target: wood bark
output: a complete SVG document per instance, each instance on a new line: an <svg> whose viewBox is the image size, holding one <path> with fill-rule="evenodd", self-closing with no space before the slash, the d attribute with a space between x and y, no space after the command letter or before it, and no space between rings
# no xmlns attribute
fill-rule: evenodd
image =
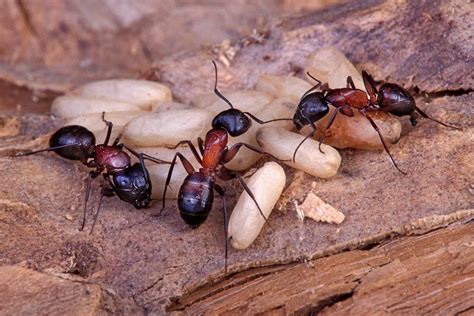
<svg viewBox="0 0 474 316"><path fill-rule="evenodd" d="M45 146L47 134L62 124L45 115L32 114L4 116L0 129L3 138L0 144L0 237L0 266L14 273L1 276L6 280L45 278L45 284L56 283L56 275L75 277L74 281L93 285L93 296L102 295L99 303L81 305L93 311L151 313L240 312L296 313L321 312L362 314L374 312L403 314L472 312L473 290L473 190L474 176L473 119L472 32L473 10L467 1L397 1L370 0L352 2L302 16L285 18L273 24L262 39L243 38L226 47L235 53L228 68L220 66L223 91L252 87L261 73L302 75L307 55L322 46L337 46L361 69L367 69L378 80L391 79L413 92L419 106L436 118L462 126L462 131L451 130L425 120L403 136L390 150L409 175L403 177L390 165L385 152L342 150L343 165L337 177L323 180L287 171L291 181L279 208L270 219L271 228L265 227L256 242L247 251L230 251L229 262L230 276L223 276L224 259L222 205L217 201L207 222L197 230L188 229L178 216L175 204L170 202L160 218L152 216L160 206L153 204L150 210L137 211L115 198L105 200L101 217L92 236L78 231L81 220L85 173L76 165L52 155L17 158L9 157L20 149ZM81 69L0 62L0 76L18 89L22 86L35 91L60 93L81 82L113 76L136 76L138 65L117 69L117 65L128 61L117 57L96 67ZM170 85L176 98L187 103L197 94L212 92L213 76L210 60L230 56L221 46L172 55L156 62L156 73L160 80ZM347 218L340 226L297 220L292 201L301 202L310 190L342 212ZM0 296L7 304L4 311L16 310L20 304L31 304L31 296L23 295L18 306L10 303L17 288L3 289ZM230 207L234 206L237 193L232 185L226 185ZM77 288L68 283L65 287L84 293L84 284ZM105 49L101 56L110 56L110 50Z"/></svg>

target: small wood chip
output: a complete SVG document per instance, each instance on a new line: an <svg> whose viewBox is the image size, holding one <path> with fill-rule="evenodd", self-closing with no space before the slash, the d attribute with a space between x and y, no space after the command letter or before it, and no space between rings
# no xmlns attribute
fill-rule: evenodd
<svg viewBox="0 0 474 316"><path fill-rule="evenodd" d="M309 193L302 204L298 205L296 201L294 201L295 208L298 216L302 222L306 216L316 221L339 224L343 222L345 218L344 214L339 211L332 206L326 203L313 193Z"/></svg>

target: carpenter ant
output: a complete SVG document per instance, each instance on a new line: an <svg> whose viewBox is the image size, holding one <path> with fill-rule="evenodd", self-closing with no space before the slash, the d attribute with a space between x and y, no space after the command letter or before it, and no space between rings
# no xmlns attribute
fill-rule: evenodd
<svg viewBox="0 0 474 316"><path fill-rule="evenodd" d="M188 160L179 152L176 153L172 161L167 177L163 195L163 204L160 213L165 207L165 199L168 186L170 182L176 160L179 157L184 167L188 174L180 188L178 196L178 206L182 219L193 228L199 227L207 218L211 210L214 198L213 189L217 192L222 199L223 205L225 236L225 272L227 272L227 267L228 247L227 243L228 237L228 218L225 197L225 193L222 187L216 183L217 178L225 181L237 178L239 182L247 193L255 203L261 215L267 220L256 200L253 194L238 172L235 172L225 168L224 164L229 162L238 152L241 147L244 146L256 152L269 155L275 159L277 158L252 145L239 142L228 148L228 132L222 128L213 128L207 132L204 142L199 136L198 143L200 155L191 141L187 140L180 141L177 145L171 148L176 148L183 144L187 144L201 167L197 172Z"/></svg>
<svg viewBox="0 0 474 316"><path fill-rule="evenodd" d="M170 148L175 149L180 145L187 144L201 167L197 172L190 163L179 151L175 154L168 173L164 190L161 213L165 207L165 197L171 178L176 160L178 156L188 174L180 188L178 196L178 206L182 219L193 228L199 227L207 218L211 210L214 198L214 189L222 199L223 205L225 236L225 274L227 272L228 244L228 216L224 189L216 182L217 178L226 181L236 178L255 203L262 217L267 220L251 191L239 173L228 169L223 165L232 160L242 146L259 153L266 154L277 160L277 158L252 145L240 142L228 148L228 136L239 136L246 132L252 124L247 115L260 124L267 123L246 112L242 112L234 108L230 101L223 96L217 89L217 67L213 60L215 71L215 83L214 92L229 105L230 109L222 112L215 117L212 123L212 129L208 131L204 140L198 136L198 146L200 154L190 140L182 140L175 146Z"/></svg>
<svg viewBox="0 0 474 316"><path fill-rule="evenodd" d="M84 198L84 211L82 225L80 229L81 231L85 228L87 209L87 205L91 188L92 180L102 173L104 178L111 187L102 189L101 195L90 233L92 233L100 211L102 200L104 196L110 197L116 195L122 200L133 205L137 210L148 206L151 200L152 184L147 170L144 163L145 159L158 163L170 163L142 153L138 153L120 142L120 134L115 140L111 146L108 145L110 138L113 126L112 122L105 120L105 114L103 111L102 118L107 127L107 133L103 144L96 145L96 140L94 134L85 127L77 125L66 126L56 131L51 137L49 141L49 148L19 155L26 156L48 151L52 151L64 158L71 160L76 160L81 162L88 167L96 169L89 172L86 184L86 190ZM131 157L123 150L124 148L139 159L139 163L131 164Z"/></svg>
<svg viewBox="0 0 474 316"><path fill-rule="evenodd" d="M422 116L449 128L460 129L454 126L446 124L430 117L416 106L414 99L407 91L398 85L393 83L387 83L383 84L378 92L371 76L365 70L362 73L367 93L361 89L356 89L351 76L347 77L347 88L331 89L325 83L321 86L321 82L309 73L306 74L318 83L304 94L299 104L294 120L297 129L301 129L304 125L310 125L312 129L311 133L303 139L294 152L293 159L295 159L296 152L306 139L314 136L316 129L315 122L325 116L329 110L328 104L332 105L336 108L329 120L325 129L321 134L319 141L320 150L322 153L321 146L326 132L332 125L338 112L352 118L355 114L353 109L357 109L370 123L379 136L383 146L397 170L403 174L407 174L399 168L391 154L381 134L377 125L369 115L370 112L381 111L398 116L410 115L410 120L413 126L416 125L418 116L417 112ZM311 92L320 87L322 92Z"/></svg>

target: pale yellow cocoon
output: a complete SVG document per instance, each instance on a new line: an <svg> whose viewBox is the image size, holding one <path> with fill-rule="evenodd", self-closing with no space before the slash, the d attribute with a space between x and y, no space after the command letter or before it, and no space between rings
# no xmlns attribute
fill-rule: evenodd
<svg viewBox="0 0 474 316"><path fill-rule="evenodd" d="M122 79L110 79L112 80L107 80L92 82L79 87L72 91L73 94L84 96L93 97L132 103L138 105L143 110L150 110L150 106L159 102L167 102L172 101L172 97L171 90L166 86L156 82L144 80Z"/></svg>
<svg viewBox="0 0 474 316"><path fill-rule="evenodd" d="M262 127L257 133L257 141L264 150L272 154L280 159L289 166L305 172L316 177L326 178L335 176L341 163L341 158L337 150L327 145L322 144L321 148L324 153L319 150L319 142L312 139L307 139L299 149L296 155L296 162L292 162L293 153L297 147L304 138L304 136L281 128L271 127Z"/></svg>
<svg viewBox="0 0 474 316"><path fill-rule="evenodd" d="M265 220L251 197L244 191L241 195L230 217L228 229L228 233L231 245L236 249L244 249L250 246L257 237L265 224ZM278 163L272 162L268 162L254 174L250 178L246 183L253 194L264 215L268 219L272 211L282 192L286 182L286 176L283 169Z"/></svg>
<svg viewBox="0 0 474 316"><path fill-rule="evenodd" d="M198 136L204 137L207 132L210 128L212 119L215 116L211 112L201 109L185 109L181 110L171 110L162 112L145 114L136 118L131 121L124 127L123 136L124 142L131 145L144 147L167 146L173 146L182 140L190 140L195 142Z"/></svg>
<svg viewBox="0 0 474 316"><path fill-rule="evenodd" d="M70 119L75 117L92 113L113 112L119 112L142 111L142 110L138 105L127 102L107 100L102 98L79 96L61 96L54 100L51 106L51 112L53 115L61 118Z"/></svg>

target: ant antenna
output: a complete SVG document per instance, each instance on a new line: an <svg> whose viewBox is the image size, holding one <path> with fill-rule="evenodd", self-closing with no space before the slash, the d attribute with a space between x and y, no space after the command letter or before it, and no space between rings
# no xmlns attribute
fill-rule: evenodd
<svg viewBox="0 0 474 316"><path fill-rule="evenodd" d="M217 81L218 77L217 72L217 66L214 60L212 60L212 62L214 66L215 74L215 78L214 93L229 105L232 109L234 108L230 101L225 97L221 94L221 93L217 88Z"/></svg>

